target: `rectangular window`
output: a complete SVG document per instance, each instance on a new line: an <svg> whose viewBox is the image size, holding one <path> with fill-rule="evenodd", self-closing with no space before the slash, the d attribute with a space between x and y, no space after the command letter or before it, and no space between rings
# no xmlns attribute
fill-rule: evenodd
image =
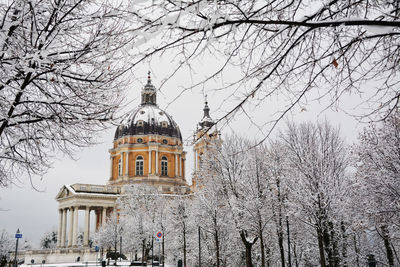
<svg viewBox="0 0 400 267"><path fill-rule="evenodd" d="M165 161L162 161L161 164L161 175L163 176L167 176L168 174L167 164L169 164Z"/></svg>
<svg viewBox="0 0 400 267"><path fill-rule="evenodd" d="M143 176L144 165L142 160L137 160L136 163L136 175L141 176Z"/></svg>

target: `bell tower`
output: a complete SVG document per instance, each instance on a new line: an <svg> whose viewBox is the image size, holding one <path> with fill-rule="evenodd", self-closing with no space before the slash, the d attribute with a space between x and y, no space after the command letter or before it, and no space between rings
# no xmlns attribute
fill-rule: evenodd
<svg viewBox="0 0 400 267"><path fill-rule="evenodd" d="M217 128L216 124L210 115L210 109L208 105L207 98L207 94L205 97L205 102L203 110L203 117L198 124L197 129L194 135L193 145L194 157L194 171L192 181L192 191L195 190L196 184L198 183L199 173L202 167L202 163L206 154L207 150L210 149L213 144L218 143L221 139L220 132Z"/></svg>

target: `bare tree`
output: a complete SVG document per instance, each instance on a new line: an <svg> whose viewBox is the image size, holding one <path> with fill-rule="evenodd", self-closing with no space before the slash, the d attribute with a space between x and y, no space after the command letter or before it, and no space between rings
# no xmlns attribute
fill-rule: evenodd
<svg viewBox="0 0 400 267"><path fill-rule="evenodd" d="M15 0L0 3L0 165L0 187L8 186L22 175L42 175L50 166L52 157L58 150L71 156L75 148L93 144L97 133L106 128L115 117L115 113L121 103L124 85L119 78L124 72L126 66L121 60L123 56L122 49L130 40L125 31L125 21L126 15L122 4L113 4L109 2L76 0L32 1Z"/></svg>
<svg viewBox="0 0 400 267"><path fill-rule="evenodd" d="M140 27L135 31L138 45L141 42L146 44L133 51L133 65L159 55L172 55L173 59L170 73L166 75L166 80L181 70L189 70L196 77L196 62L207 60L207 64L211 65L205 78L195 79L195 84L183 89L177 96L197 85L204 91L205 84L214 78L221 78L223 84L212 93L217 94L223 89L229 89L231 94L224 95L223 110L229 109L220 119L232 117L239 112L243 112L247 115L256 108L276 103L274 96L278 95L281 102L266 129L271 130L286 113L294 107L303 110L310 101L326 99L326 107L333 105L343 98L355 93L361 96L361 102L366 104L367 112L353 115L367 116L372 115L385 116L397 103L400 95L398 88L399 82L398 73L399 67L400 5L398 1L388 0L360 1L331 1L293 0L264 1L256 0L247 1L231 0L218 1L202 0L173 2L157 0L131 6L132 18ZM234 80L225 79L232 73L236 74Z"/></svg>

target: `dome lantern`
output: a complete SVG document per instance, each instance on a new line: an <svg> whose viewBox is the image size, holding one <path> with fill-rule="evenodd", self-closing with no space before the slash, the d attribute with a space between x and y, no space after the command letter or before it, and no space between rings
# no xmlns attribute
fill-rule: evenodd
<svg viewBox="0 0 400 267"><path fill-rule="evenodd" d="M150 77L151 72L149 70L148 75L147 83L144 87L141 92L142 98L141 104L144 105L148 104L149 105L157 105L156 100L156 89L154 85L152 84L151 79L151 75Z"/></svg>

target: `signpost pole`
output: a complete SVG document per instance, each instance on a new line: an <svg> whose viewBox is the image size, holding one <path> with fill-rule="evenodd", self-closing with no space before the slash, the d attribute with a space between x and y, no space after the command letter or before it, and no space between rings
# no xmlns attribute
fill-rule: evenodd
<svg viewBox="0 0 400 267"><path fill-rule="evenodd" d="M160 267L161 258L160 255L161 257L160 252L160 242L158 242L158 247L159 245L158 252L158 261Z"/></svg>
<svg viewBox="0 0 400 267"><path fill-rule="evenodd" d="M154 236L152 236L152 262L151 266L153 267L154 265L153 266L154 260L154 244L153 239L154 241Z"/></svg>
<svg viewBox="0 0 400 267"><path fill-rule="evenodd" d="M199 267L201 267L201 233L200 226L198 226L198 242L199 250L198 248L199 252L199 256L198 254L199 260L198 258L199 263Z"/></svg>
<svg viewBox="0 0 400 267"><path fill-rule="evenodd" d="M16 247L15 251L14 266L16 267L18 266L17 261L18 245L19 238L22 238L22 234L20 232L18 227L15 237L16 239Z"/></svg>

